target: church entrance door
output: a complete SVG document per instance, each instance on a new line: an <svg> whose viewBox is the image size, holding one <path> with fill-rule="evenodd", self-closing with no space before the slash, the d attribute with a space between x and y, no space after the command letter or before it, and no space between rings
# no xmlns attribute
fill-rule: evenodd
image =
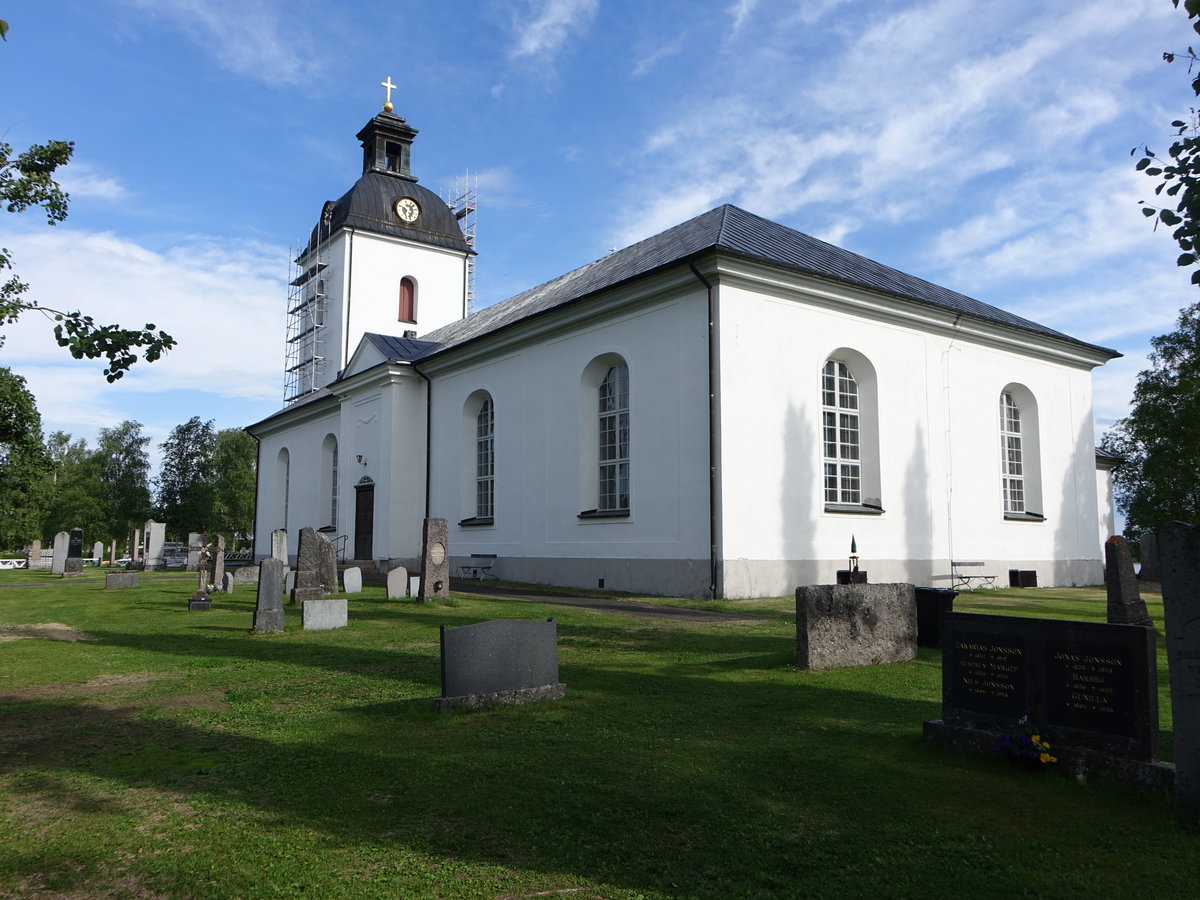
<svg viewBox="0 0 1200 900"><path fill-rule="evenodd" d="M373 556L374 484L356 486L355 524L354 539L354 560L371 560Z"/></svg>

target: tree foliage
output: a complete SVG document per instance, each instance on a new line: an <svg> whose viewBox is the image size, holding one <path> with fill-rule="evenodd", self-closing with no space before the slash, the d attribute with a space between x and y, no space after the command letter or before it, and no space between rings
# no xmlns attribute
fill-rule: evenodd
<svg viewBox="0 0 1200 900"><path fill-rule="evenodd" d="M213 513L215 472L213 458L215 435L212 419L204 423L199 417L193 417L186 422L173 428L168 439L160 445L163 452L160 474L157 480L158 494L157 501L158 513L166 523L168 533L185 539L188 532L205 532L216 529Z"/></svg>
<svg viewBox="0 0 1200 900"><path fill-rule="evenodd" d="M1178 119L1170 123L1176 137L1164 160L1146 145L1133 148L1131 155L1140 156L1135 167L1159 182L1154 189L1156 196L1166 199L1166 205L1158 206L1143 203L1142 211L1145 216L1154 218L1156 227L1160 223L1173 229L1172 234L1181 251L1176 264L1182 267L1193 267L1200 263L1200 119L1194 107L1186 119ZM1180 57L1189 60L1189 73L1196 72L1191 84L1194 93L1200 97L1200 56L1189 46L1184 53L1165 52L1162 57L1169 63ZM1195 31L1200 33L1200 0L1183 0L1183 7ZM1200 268L1195 268L1191 276L1192 283L1200 285ZM1180 7L1180 0L1172 0L1173 6Z"/></svg>
<svg viewBox="0 0 1200 900"><path fill-rule="evenodd" d="M44 446L40 414L23 378L0 366L0 548L13 550L21 548L39 535L47 499L48 460Z"/></svg>
<svg viewBox="0 0 1200 900"><path fill-rule="evenodd" d="M1113 474L1115 498L1127 517L1126 536L1133 537L1145 531L1153 531L1169 520L1200 522L1200 303L1182 310L1174 332L1151 339L1150 368L1139 374L1130 415L1118 421L1103 437L1102 448L1127 460Z"/></svg>
<svg viewBox="0 0 1200 900"><path fill-rule="evenodd" d="M215 474L214 513L215 530L234 539L248 540L253 532L255 504L257 445L254 439L242 429L223 429L216 434L214 449L213 469Z"/></svg>
<svg viewBox="0 0 1200 900"><path fill-rule="evenodd" d="M100 429L97 451L98 477L107 509L109 537L119 540L141 526L151 516L153 509L149 482L150 460L146 449L151 439L142 434L142 425L136 421L126 420L114 427Z"/></svg>
<svg viewBox="0 0 1200 900"><path fill-rule="evenodd" d="M11 274L0 286L0 326L14 323L24 312L37 311L56 321L54 332L57 343L77 359L105 357L108 364L103 373L109 382L117 381L140 357L151 363L177 343L170 335L148 322L142 329L126 329L114 324L97 325L93 317L78 310L66 311L45 307L26 297L30 286ZM75 147L71 142L51 141L43 145L34 145L14 158L12 145L0 141L0 201L8 212L17 213L36 207L44 211L50 226L63 221L67 214L68 196L53 179L54 172L69 161ZM12 269L12 258L8 248L0 248L0 270ZM0 334L0 348L5 337Z"/></svg>
<svg viewBox="0 0 1200 900"><path fill-rule="evenodd" d="M56 430L47 438L47 453L50 464L47 510L42 530L42 540L50 540L55 533L78 527L83 529L85 541L106 540L115 536L110 534L104 492L99 478L100 468L98 454L89 448L85 439L72 439L72 435Z"/></svg>

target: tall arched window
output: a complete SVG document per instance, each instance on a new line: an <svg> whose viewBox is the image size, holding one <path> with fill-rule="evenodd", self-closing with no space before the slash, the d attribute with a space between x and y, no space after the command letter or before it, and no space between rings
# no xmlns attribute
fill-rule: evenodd
<svg viewBox="0 0 1200 900"><path fill-rule="evenodd" d="M338 521L338 509L339 487L338 482L339 460L339 447L337 437L333 434L327 434L322 445L321 495L323 508L322 512L327 514L328 518L324 525L337 527Z"/></svg>
<svg viewBox="0 0 1200 900"><path fill-rule="evenodd" d="M1032 393L1022 385L1013 383L1006 386L1001 393L999 402L1000 424L1000 459L1003 512L1006 519L1043 521L1040 461L1040 441L1037 403Z"/></svg>
<svg viewBox="0 0 1200 900"><path fill-rule="evenodd" d="M823 495L826 512L882 514L879 446L878 387L874 366L859 351L841 347L827 358L821 371L821 442Z"/></svg>
<svg viewBox="0 0 1200 900"><path fill-rule="evenodd" d="M630 446L629 379L627 367L623 362L610 367L600 385L598 393L598 454L599 472L598 511L628 510L630 505Z"/></svg>
<svg viewBox="0 0 1200 900"><path fill-rule="evenodd" d="M825 502L836 504L858 504L862 503L861 470L861 452L858 384L845 363L830 359L824 366L822 380L824 491Z"/></svg>
<svg viewBox="0 0 1200 900"><path fill-rule="evenodd" d="M494 417L492 400L489 396L482 404L476 418L475 463L475 516L479 518L492 518L494 514Z"/></svg>
<svg viewBox="0 0 1200 900"><path fill-rule="evenodd" d="M398 321L412 323L416 323L416 288L415 281L410 277L403 277L400 283Z"/></svg>
<svg viewBox="0 0 1200 900"><path fill-rule="evenodd" d="M290 486L290 456L287 448L281 448L277 457L276 480L276 501L275 506L277 527L286 530L288 526L288 513Z"/></svg>

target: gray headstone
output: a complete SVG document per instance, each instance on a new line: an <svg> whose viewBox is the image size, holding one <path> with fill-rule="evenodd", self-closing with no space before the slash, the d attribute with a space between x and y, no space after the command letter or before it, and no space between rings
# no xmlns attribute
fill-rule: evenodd
<svg viewBox="0 0 1200 900"><path fill-rule="evenodd" d="M348 567L343 574L343 588L345 593L361 593L362 589L362 575L360 567Z"/></svg>
<svg viewBox="0 0 1200 900"><path fill-rule="evenodd" d="M234 591L234 580L232 572L225 572L222 577L220 588L225 594L232 594Z"/></svg>
<svg viewBox="0 0 1200 900"><path fill-rule="evenodd" d="M52 574L61 575L64 573L65 562L68 557L69 535L66 531L60 531L55 536L53 543L53 551Z"/></svg>
<svg viewBox="0 0 1200 900"><path fill-rule="evenodd" d="M83 573L83 559L80 557L68 557L64 562L63 577L81 576Z"/></svg>
<svg viewBox="0 0 1200 900"><path fill-rule="evenodd" d="M132 560L136 563L140 561L144 562L144 552L142 542L142 533L140 529L135 529L133 533L133 537L131 555Z"/></svg>
<svg viewBox="0 0 1200 900"><path fill-rule="evenodd" d="M284 592L289 594L295 589L296 574L295 570L286 570L284 577Z"/></svg>
<svg viewBox="0 0 1200 900"><path fill-rule="evenodd" d="M409 596L415 599L419 596L420 586L420 576L409 576Z"/></svg>
<svg viewBox="0 0 1200 900"><path fill-rule="evenodd" d="M558 680L558 673L555 619L545 621L509 620L493 620L455 628L441 627L442 699L437 706L443 710L458 706L511 705L531 700L560 699L566 689Z"/></svg>
<svg viewBox="0 0 1200 900"><path fill-rule="evenodd" d="M213 549L212 572L211 583L219 588L223 585L225 572L225 543L223 535L216 535Z"/></svg>
<svg viewBox="0 0 1200 900"><path fill-rule="evenodd" d="M286 565L288 563L287 540L287 532L283 529L277 529L271 533L271 556L281 561Z"/></svg>
<svg viewBox="0 0 1200 900"><path fill-rule="evenodd" d="M206 535L202 533L188 533L187 538L187 545L188 549L187 553L186 566L189 571L194 571L198 569L200 565L200 557L202 549L202 545L206 543Z"/></svg>
<svg viewBox="0 0 1200 900"><path fill-rule="evenodd" d="M403 566L392 569L387 576L387 585L386 590L388 599L401 599L405 598L408 585L408 576L407 571Z"/></svg>
<svg viewBox="0 0 1200 900"><path fill-rule="evenodd" d="M338 599L323 599L305 600L301 605L302 619L302 627L306 630L327 630L346 627L348 620L348 601L344 598Z"/></svg>
<svg viewBox="0 0 1200 900"><path fill-rule="evenodd" d="M31 542L30 550L27 555L27 562L26 564L28 569L41 568L41 553L42 549L40 540L35 540Z"/></svg>
<svg viewBox="0 0 1200 900"><path fill-rule="evenodd" d="M311 527L303 527L299 533L296 568L298 572L318 571L320 567L320 560L318 542L324 537Z"/></svg>
<svg viewBox="0 0 1200 900"><path fill-rule="evenodd" d="M317 532L318 572L322 588L327 594L336 592L338 579L337 570L336 549L324 533Z"/></svg>
<svg viewBox="0 0 1200 900"><path fill-rule="evenodd" d="M138 585L138 576L137 572L111 572L106 574L105 581L105 590L136 588Z"/></svg>
<svg viewBox="0 0 1200 900"><path fill-rule="evenodd" d="M1107 592L1107 621L1111 624L1127 624L1148 626L1152 624L1145 603L1141 597L1137 578L1134 572L1131 550L1127 541L1122 536L1112 536L1105 542L1105 580Z"/></svg>
<svg viewBox="0 0 1200 900"><path fill-rule="evenodd" d="M248 565L232 570L234 584L257 584L259 579L259 565Z"/></svg>
<svg viewBox="0 0 1200 900"><path fill-rule="evenodd" d="M83 558L83 530L80 528L73 528L69 532L68 558Z"/></svg>
<svg viewBox="0 0 1200 900"><path fill-rule="evenodd" d="M1144 581L1155 582L1160 581L1160 573L1156 537L1154 533L1146 532L1139 536L1139 551L1140 563L1139 578Z"/></svg>
<svg viewBox="0 0 1200 900"><path fill-rule="evenodd" d="M104 546L102 542L95 542L92 549L92 559L95 560L97 565L102 564L104 556Z"/></svg>
<svg viewBox="0 0 1200 900"><path fill-rule="evenodd" d="M307 601L324 599L326 592L323 578L322 543L328 545L328 541L312 527L304 527L299 534L298 541L297 564L294 586L290 593L292 604L302 604Z"/></svg>
<svg viewBox="0 0 1200 900"><path fill-rule="evenodd" d="M417 599L422 603L435 599L442 600L449 598L449 561L447 520L443 518L426 518L423 523L423 536L420 572L421 583Z"/></svg>
<svg viewBox="0 0 1200 900"><path fill-rule="evenodd" d="M145 568L150 571L162 570L165 566L164 555L165 529L165 523L159 523L149 519L144 526L144 537L145 549L144 554Z"/></svg>
<svg viewBox="0 0 1200 900"><path fill-rule="evenodd" d="M274 558L270 558L262 561L259 567L260 575L258 582L257 604L254 618L253 631L262 634L284 632L284 612L282 603L284 575L284 563Z"/></svg>
<svg viewBox="0 0 1200 900"><path fill-rule="evenodd" d="M1175 784L1175 808L1181 820L1193 826L1200 826L1200 528L1172 521L1160 528L1157 534L1164 614L1165 638L1169 667L1174 734Z"/></svg>
<svg viewBox="0 0 1200 900"><path fill-rule="evenodd" d="M110 540L108 562L110 565L114 565L117 559L116 544L116 539Z"/></svg>
<svg viewBox="0 0 1200 900"><path fill-rule="evenodd" d="M910 584L805 585L796 589L797 668L816 670L910 660L916 657L916 607L914 586Z"/></svg>

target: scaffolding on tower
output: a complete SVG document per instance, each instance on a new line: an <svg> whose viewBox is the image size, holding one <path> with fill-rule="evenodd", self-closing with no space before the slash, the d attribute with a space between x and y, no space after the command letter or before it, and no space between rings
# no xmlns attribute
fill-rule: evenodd
<svg viewBox="0 0 1200 900"><path fill-rule="evenodd" d="M468 171L463 177L455 177L453 187L447 193L445 199L459 223L466 241L472 251L476 251L477 220L478 174ZM475 310L475 252L467 256L465 294L467 315L472 314Z"/></svg>
<svg viewBox="0 0 1200 900"><path fill-rule="evenodd" d="M321 257L321 250L328 233L328 214L322 216L316 240L310 248L299 249L292 261L292 277L289 283L285 353L285 374L284 397L285 403L292 403L322 386L325 369L325 333L327 322L327 293L323 272L327 267Z"/></svg>

